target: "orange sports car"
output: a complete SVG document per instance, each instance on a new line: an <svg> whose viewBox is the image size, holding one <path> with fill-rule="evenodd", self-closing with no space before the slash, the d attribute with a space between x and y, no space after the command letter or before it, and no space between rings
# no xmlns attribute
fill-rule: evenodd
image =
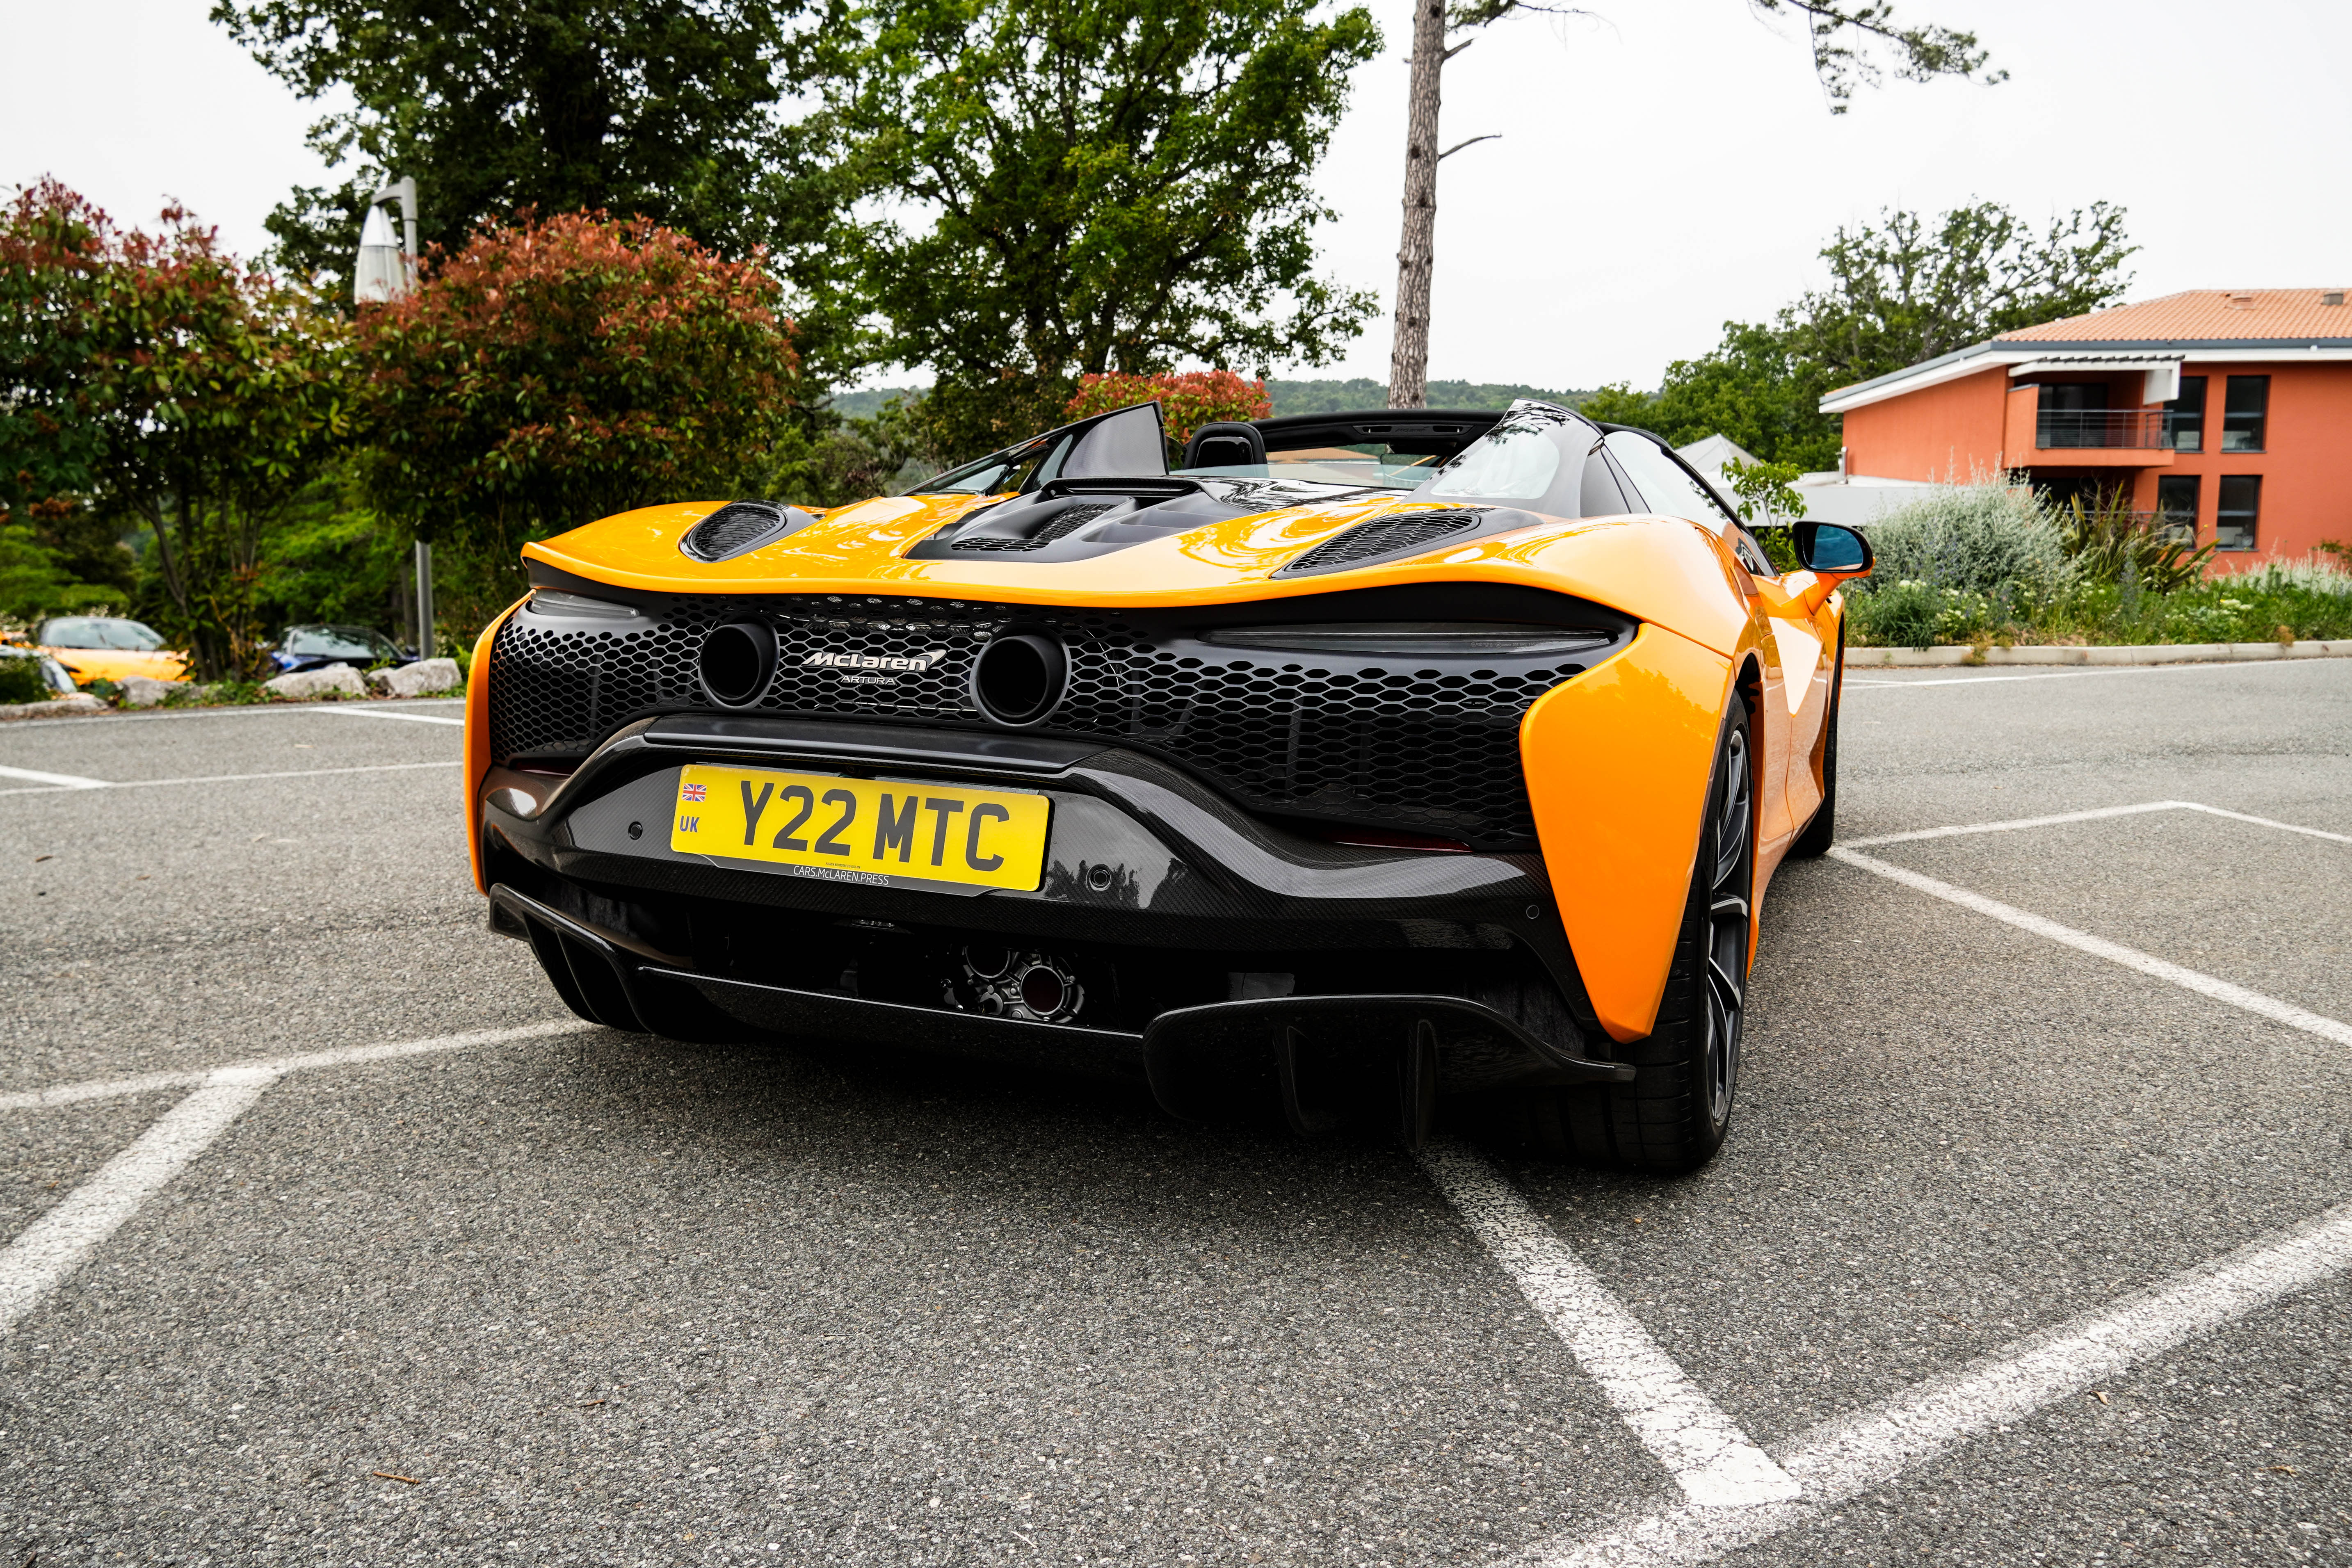
<svg viewBox="0 0 2352 1568"><path fill-rule="evenodd" d="M1418 1144L1447 1096L1563 1156L1657 1172L1696 1167L1718 1148L1733 1107L1758 901L1783 858L1822 854L1832 838L1843 605L1836 586L1871 566L1863 537L1832 525L1797 525L1798 570L1781 574L1711 487L1654 437L1529 401L1504 412L1379 411L1204 426L1171 470L1156 404L1058 428L898 495L824 510L750 500L647 507L526 547L532 592L484 632L467 700L467 825L493 930L528 941L565 1003L590 1020L689 1040L805 1033L1037 1061L1139 1080L1181 1115L1264 1105L1306 1132L1370 1120Z"/></svg>
<svg viewBox="0 0 2352 1568"><path fill-rule="evenodd" d="M187 665L184 654L164 648L163 636L143 623L121 617L79 616L54 617L43 621L33 630L31 643L63 665L80 686L100 679L120 681L134 676L175 682L187 679Z"/></svg>

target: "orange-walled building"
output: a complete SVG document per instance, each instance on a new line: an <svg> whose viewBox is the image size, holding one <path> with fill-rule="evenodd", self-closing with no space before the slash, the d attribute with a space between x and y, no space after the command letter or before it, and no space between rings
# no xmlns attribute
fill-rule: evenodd
<svg viewBox="0 0 2352 1568"><path fill-rule="evenodd" d="M1821 408L1843 416L1844 472L1858 478L1945 481L2019 471L2057 498L2121 488L2136 508L2231 555L2302 556L2324 540L2352 542L2352 308L2343 289L2195 290L2023 329L1829 395Z"/></svg>

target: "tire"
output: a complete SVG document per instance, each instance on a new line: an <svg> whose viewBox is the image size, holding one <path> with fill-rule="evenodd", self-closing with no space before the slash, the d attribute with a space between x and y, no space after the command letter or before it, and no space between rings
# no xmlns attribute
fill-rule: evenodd
<svg viewBox="0 0 2352 1568"><path fill-rule="evenodd" d="M1653 1033L1620 1052L1638 1068L1635 1082L1532 1091L1513 1097L1501 1110L1506 1134L1541 1153L1596 1167L1672 1174L1698 1169L1716 1154L1727 1131L1739 1070L1755 865L1753 780L1748 718L1743 706L1727 716L1720 734L1693 879L1664 993Z"/></svg>
<svg viewBox="0 0 2352 1568"><path fill-rule="evenodd" d="M1835 819L1838 755L1837 747L1839 717L1842 708L1843 634L1842 627L1823 742L1822 798L1816 811L1787 851L1790 858L1817 858L1826 854L1835 842Z"/></svg>

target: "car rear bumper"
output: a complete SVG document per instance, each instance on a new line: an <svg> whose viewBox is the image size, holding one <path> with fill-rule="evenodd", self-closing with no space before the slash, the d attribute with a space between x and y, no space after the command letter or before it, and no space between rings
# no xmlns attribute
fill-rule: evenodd
<svg viewBox="0 0 2352 1568"><path fill-rule="evenodd" d="M1190 1084L1289 1074L1336 1051L1406 1064L1425 1051L1442 1089L1615 1079L1626 1072L1591 1015L1538 857L1376 849L1322 842L1255 820L1165 762L1113 747L951 730L764 718L674 716L629 725L565 779L488 769L475 804L495 929L529 940L574 1009L617 1026L694 1037L730 1026L816 1033L1025 1060L1147 1081L1171 1110L1199 1103ZM671 850L667 827L681 767L697 763L957 783L1043 793L1055 802L1045 876L1035 890L977 889L870 878L858 881ZM1071 1024L960 1011L923 973L929 956L976 939L1066 953L1113 999ZM1505 1001L1533 985L1554 998L1538 1020Z"/></svg>

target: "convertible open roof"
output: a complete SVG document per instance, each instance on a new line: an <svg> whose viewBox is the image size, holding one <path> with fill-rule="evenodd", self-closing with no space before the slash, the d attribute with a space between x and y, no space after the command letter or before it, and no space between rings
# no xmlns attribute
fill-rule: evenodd
<svg viewBox="0 0 2352 1568"><path fill-rule="evenodd" d="M1263 435L1268 450L1384 444L1391 451L1415 456L1449 457L1487 432L1504 416L1494 410L1386 409L1287 416L1248 422Z"/></svg>

